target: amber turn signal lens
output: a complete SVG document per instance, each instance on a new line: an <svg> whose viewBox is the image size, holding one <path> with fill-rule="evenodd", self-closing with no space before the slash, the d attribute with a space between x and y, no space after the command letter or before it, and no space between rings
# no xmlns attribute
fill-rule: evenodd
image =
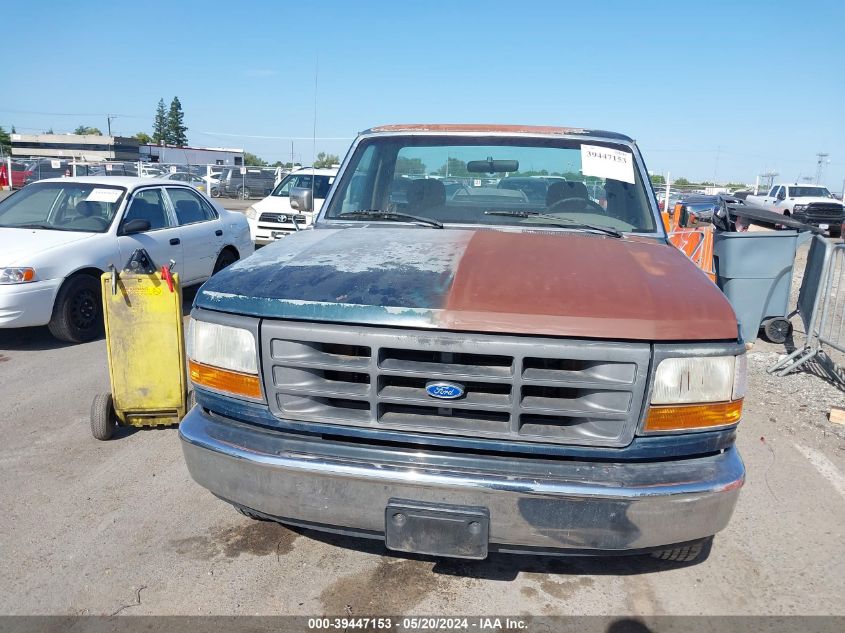
<svg viewBox="0 0 845 633"><path fill-rule="evenodd" d="M644 432L692 430L725 426L738 423L741 417L743 400L738 400L728 402L684 405L650 406L645 420Z"/></svg>
<svg viewBox="0 0 845 633"><path fill-rule="evenodd" d="M258 376L217 368L190 360L189 367L190 379L194 384L220 391L256 399L261 399L260 382Z"/></svg>

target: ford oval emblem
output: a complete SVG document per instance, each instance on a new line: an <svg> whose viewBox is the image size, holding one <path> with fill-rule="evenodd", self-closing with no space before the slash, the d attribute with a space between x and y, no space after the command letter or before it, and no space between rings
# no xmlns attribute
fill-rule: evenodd
<svg viewBox="0 0 845 633"><path fill-rule="evenodd" d="M440 381L431 381L426 384L426 391L429 396L433 398L451 400L459 398L465 394L465 390L463 385L457 383Z"/></svg>

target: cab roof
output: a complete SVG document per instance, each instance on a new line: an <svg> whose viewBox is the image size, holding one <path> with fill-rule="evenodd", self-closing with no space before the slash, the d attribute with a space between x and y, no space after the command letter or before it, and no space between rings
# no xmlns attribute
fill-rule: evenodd
<svg viewBox="0 0 845 633"><path fill-rule="evenodd" d="M518 134L558 136L574 135L619 140L634 143L633 139L626 135L614 132L579 128L545 126L486 124L418 124L396 124L377 126L366 130L361 134L370 134L404 132L413 133L419 132L428 133L472 133L501 135L506 134Z"/></svg>

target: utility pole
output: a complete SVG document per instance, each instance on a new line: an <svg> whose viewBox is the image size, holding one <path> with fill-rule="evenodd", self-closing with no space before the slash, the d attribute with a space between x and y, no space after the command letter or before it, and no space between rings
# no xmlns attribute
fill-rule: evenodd
<svg viewBox="0 0 845 633"><path fill-rule="evenodd" d="M760 180L765 183L765 191L770 191L774 183L774 179L780 174L778 172L770 171L759 175Z"/></svg>
<svg viewBox="0 0 845 633"><path fill-rule="evenodd" d="M108 136L112 136L111 127L111 123L113 119L118 118L115 116L107 116L107 122Z"/></svg>
<svg viewBox="0 0 845 633"><path fill-rule="evenodd" d="M720 150L720 146L717 146L714 168L713 185L717 187L717 174L719 159Z"/></svg>
<svg viewBox="0 0 845 633"><path fill-rule="evenodd" d="M828 153L820 152L816 154L817 158L817 165L816 180L815 184L821 184L821 180L825 163L829 155Z"/></svg>

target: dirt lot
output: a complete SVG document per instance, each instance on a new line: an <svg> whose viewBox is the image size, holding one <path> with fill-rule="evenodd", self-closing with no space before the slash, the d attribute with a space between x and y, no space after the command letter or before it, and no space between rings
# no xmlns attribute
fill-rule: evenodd
<svg viewBox="0 0 845 633"><path fill-rule="evenodd" d="M0 548L6 572L0 575L0 613L13 614L449 614L845 614L845 475L845 429L826 421L830 405L845 406L842 389L808 372L777 379L764 372L785 348L760 342L750 353L750 388L738 442L748 468L748 479L731 526L717 537L709 560L679 569L648 559L556 559L494 555L482 563L391 557L378 543L291 530L274 524L249 521L193 483L185 469L175 429L126 432L107 444L91 439L88 410L94 394L109 389L104 341L71 347L56 343L44 329L0 331L0 508Z"/></svg>

